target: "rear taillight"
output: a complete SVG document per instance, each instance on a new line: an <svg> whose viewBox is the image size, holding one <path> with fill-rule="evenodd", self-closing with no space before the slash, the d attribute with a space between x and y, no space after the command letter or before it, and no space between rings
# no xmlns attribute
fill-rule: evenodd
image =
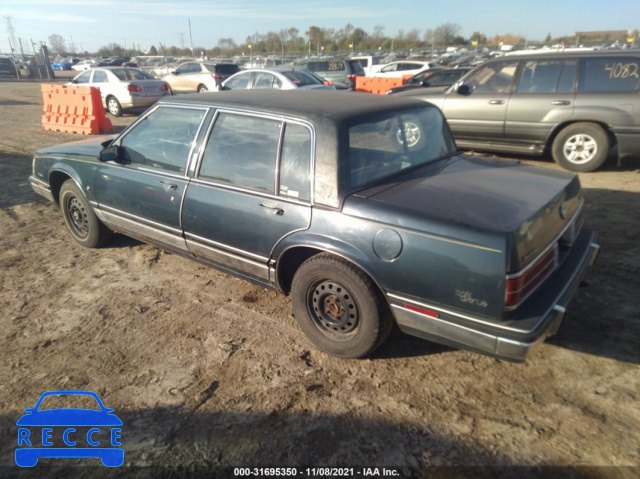
<svg viewBox="0 0 640 479"><path fill-rule="evenodd" d="M325 81L322 83L328 86L332 86L333 84L333 82L331 81Z"/></svg>
<svg viewBox="0 0 640 479"><path fill-rule="evenodd" d="M131 92L141 92L144 90L139 86L134 84L131 84L127 85L127 90Z"/></svg>
<svg viewBox="0 0 640 479"><path fill-rule="evenodd" d="M169 85L166 83L164 83L160 88L161 91L168 91L169 89Z"/></svg>
<svg viewBox="0 0 640 479"><path fill-rule="evenodd" d="M212 73L211 75L214 80L218 80L222 78L221 75L220 75L216 73Z"/></svg>
<svg viewBox="0 0 640 479"><path fill-rule="evenodd" d="M547 278L555 268L558 262L558 245L556 242L551 248L518 273L507 276L506 289L506 297L505 304L507 308L511 309L515 307L525 299L538 286Z"/></svg>
<svg viewBox="0 0 640 479"><path fill-rule="evenodd" d="M351 81L355 81L357 76L358 75L352 74L350 74L346 76L347 79Z"/></svg>

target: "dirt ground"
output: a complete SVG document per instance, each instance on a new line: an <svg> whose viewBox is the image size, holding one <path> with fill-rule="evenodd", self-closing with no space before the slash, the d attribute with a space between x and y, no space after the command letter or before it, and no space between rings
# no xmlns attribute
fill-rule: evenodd
<svg viewBox="0 0 640 479"><path fill-rule="evenodd" d="M449 466L558 466L576 468L589 477L639 477L640 465L640 159L625 159L621 169L612 164L600 172L580 175L586 197L586 224L600 231L601 254L588 286L576 293L561 331L541 346L524 364L513 364L441 346L397 333L369 360L341 360L315 350L296 326L288 298L122 236L104 250L83 249L73 242L58 211L31 191L28 182L32 153L39 148L81 138L74 135L44 131L40 123L42 104L39 82L0 81L0 427L0 475L13 476L19 472L13 459L17 436L16 421L45 391L59 389L93 390L122 420L126 467L148 467L147 471L223 471L218 466L267 467L399 467L402 474L418 476L428 471L454 475ZM42 460L29 474L52 472L41 466L62 464L60 460ZM136 118L128 115L112 120L118 132ZM474 467L457 477L480 474L495 469ZM556 165L545 159L526 162L556 169ZM96 465L95 472L105 473L96 458L77 463Z"/></svg>

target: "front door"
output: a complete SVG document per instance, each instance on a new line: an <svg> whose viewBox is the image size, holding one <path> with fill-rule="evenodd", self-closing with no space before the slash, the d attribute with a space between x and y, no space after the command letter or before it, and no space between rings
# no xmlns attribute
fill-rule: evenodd
<svg viewBox="0 0 640 479"><path fill-rule="evenodd" d="M186 175L187 164L197 133L206 113L205 109L162 106L156 109L137 123L118 143L123 147L124 160L102 162L97 172L95 193L98 204L97 208L108 223L117 230L151 243L178 250L187 250L180 223L180 209L183 196L189 181Z"/></svg>
<svg viewBox="0 0 640 479"><path fill-rule="evenodd" d="M221 111L218 115L210 135L196 176L188 187L183 206L183 226L189 251L195 256L223 268L251 279L266 283L273 279L269 266L272 250L281 239L292 232L308 228L311 216L310 193L311 129L303 124L262 117L248 116Z"/></svg>
<svg viewBox="0 0 640 479"><path fill-rule="evenodd" d="M449 93L444 102L443 111L456 140L463 144L465 140L470 141L499 141L503 139L506 112L515 73L519 61L505 61L493 62L477 70L475 74L465 80L464 84L471 88L469 95L463 95L454 90Z"/></svg>

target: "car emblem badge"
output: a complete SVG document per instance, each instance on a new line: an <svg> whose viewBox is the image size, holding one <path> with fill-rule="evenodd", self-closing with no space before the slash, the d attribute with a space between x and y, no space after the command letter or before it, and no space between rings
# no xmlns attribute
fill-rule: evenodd
<svg viewBox="0 0 640 479"><path fill-rule="evenodd" d="M566 218L566 208L564 204L559 207L559 214L562 220Z"/></svg>

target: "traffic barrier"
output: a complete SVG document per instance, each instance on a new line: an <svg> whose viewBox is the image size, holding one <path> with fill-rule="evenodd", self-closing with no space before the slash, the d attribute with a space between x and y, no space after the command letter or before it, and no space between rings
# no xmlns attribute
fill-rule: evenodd
<svg viewBox="0 0 640 479"><path fill-rule="evenodd" d="M91 134L110 133L112 129L112 124L106 116L99 89L95 87L58 85L52 84L43 84L41 88L44 105L44 114L42 118L42 123L45 130L58 131L81 134Z"/></svg>
<svg viewBox="0 0 640 479"><path fill-rule="evenodd" d="M365 77L359 76L356 79L356 91L373 93L376 94L385 94L390 89L404 84L406 78Z"/></svg>

